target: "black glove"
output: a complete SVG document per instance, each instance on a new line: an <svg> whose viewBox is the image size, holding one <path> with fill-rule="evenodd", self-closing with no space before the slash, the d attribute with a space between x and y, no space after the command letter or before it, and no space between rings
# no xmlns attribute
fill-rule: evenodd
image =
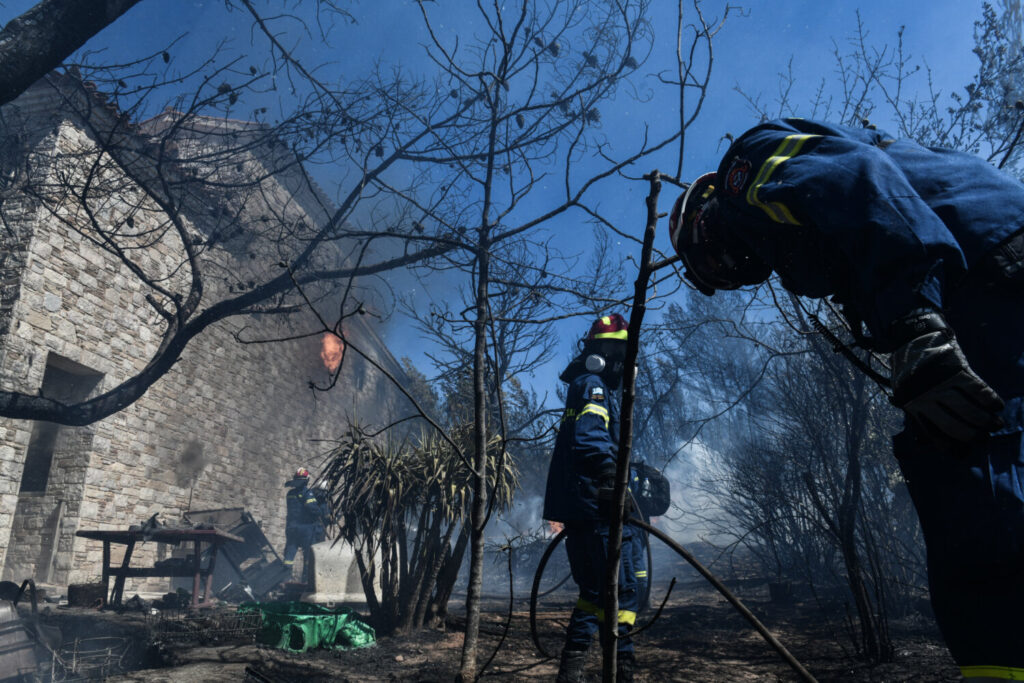
<svg viewBox="0 0 1024 683"><path fill-rule="evenodd" d="M616 471L614 466L609 468L603 468L599 474L597 495L598 513L602 520L610 523L612 519L612 514L614 507L614 491L616 475ZM631 498L627 495L623 514L624 518L628 517L632 509Z"/></svg>
<svg viewBox="0 0 1024 683"><path fill-rule="evenodd" d="M1005 405L1002 399L971 368L948 325L938 311L922 309L911 313L892 324L892 336L900 346L891 355L893 403L904 409L908 417L924 435L938 442L951 441L966 443L1002 426L999 414Z"/></svg>

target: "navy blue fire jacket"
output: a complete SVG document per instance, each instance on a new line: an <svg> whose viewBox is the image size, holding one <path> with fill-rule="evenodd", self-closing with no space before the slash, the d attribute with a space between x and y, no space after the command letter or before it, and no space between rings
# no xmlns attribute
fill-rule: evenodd
<svg viewBox="0 0 1024 683"><path fill-rule="evenodd" d="M597 491L601 469L615 466L619 435L619 422L618 407L606 385L599 375L586 372L582 358L576 358L561 375L559 379L569 383L565 408L552 455L546 487L543 516L547 520L567 523L599 520L597 505Z"/></svg>
<svg viewBox="0 0 1024 683"><path fill-rule="evenodd" d="M723 224L773 268L789 291L813 297L832 296L859 315L883 351L899 342L887 337L892 321L922 305L941 309L971 366L1007 403L1002 415L1005 426L989 438L947 453L929 440L919 440L912 425L893 438L893 448L917 510L928 549L929 584L936 620L965 677L1010 674L1023 670L1020 616L1024 602L1024 456L1021 439L1024 426L1024 185L977 157L894 138L880 131L789 119L758 125L736 140L722 161L717 177Z"/></svg>
<svg viewBox="0 0 1024 683"><path fill-rule="evenodd" d="M810 297L833 296L859 313L872 334L884 347L890 322L917 307L945 308L950 287L959 284L993 247L1024 226L1024 185L977 157L955 151L925 147L908 140L897 140L882 131L834 125L799 119L766 122L746 132L731 145L717 172L724 219L778 273L786 289Z"/></svg>
<svg viewBox="0 0 1024 683"><path fill-rule="evenodd" d="M286 528L311 527L321 525L324 512L323 507L307 484L306 479L294 479L288 482L289 490L286 496L287 511L286 522Z"/></svg>

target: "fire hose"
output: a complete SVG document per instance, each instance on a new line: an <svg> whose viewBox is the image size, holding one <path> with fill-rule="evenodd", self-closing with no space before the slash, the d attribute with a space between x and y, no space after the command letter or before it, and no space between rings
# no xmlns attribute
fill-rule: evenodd
<svg viewBox="0 0 1024 683"><path fill-rule="evenodd" d="M660 540L682 557L718 590L800 677L805 683L817 683L817 681L785 647L728 588L690 553L663 532L639 519L630 518L625 521L647 532ZM536 617L538 593L544 570L551 555L567 534L564 528L551 541L542 556L537 568L533 582L530 601L530 629L534 645L543 656L553 658L540 644L536 624Z"/></svg>
<svg viewBox="0 0 1024 683"><path fill-rule="evenodd" d="M642 610L648 606L653 582L653 564L651 547L649 543L644 544L646 559L646 577L643 590L639 597L639 605ZM538 594L538 598L542 598L554 592L560 588L572 578L571 572L553 586Z"/></svg>

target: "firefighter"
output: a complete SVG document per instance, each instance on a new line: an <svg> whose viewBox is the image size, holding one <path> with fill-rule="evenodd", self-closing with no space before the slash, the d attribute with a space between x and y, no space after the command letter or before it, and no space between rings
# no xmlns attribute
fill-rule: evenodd
<svg viewBox="0 0 1024 683"><path fill-rule="evenodd" d="M564 524L567 535L565 540L572 576L579 589L579 598L570 617L557 680L561 683L583 681L586 653L603 617L602 590L609 532L608 522L615 479L619 424L617 403L612 397L622 384L628 324L621 315L611 314L594 322L582 343L582 351L559 376L568 385L565 409L556 439L547 480L543 517ZM618 681L632 682L635 668L634 648L629 633L635 621L638 604L636 570L638 532L626 524L624 528L619 580L618 649Z"/></svg>
<svg viewBox="0 0 1024 683"><path fill-rule="evenodd" d="M1024 450L1021 446L1024 407L1024 185L975 156L896 139L873 128L853 128L792 118L759 124L734 141L716 172L699 177L678 200L670 215L670 237L686 268L686 276L705 294L764 282L774 270L787 290L810 297L832 297L843 306L862 345L890 354L893 402L905 412L905 428L893 438L893 447L919 516L926 543L932 605L943 636L965 679L1024 679Z"/></svg>
<svg viewBox="0 0 1024 683"><path fill-rule="evenodd" d="M310 473L306 467L298 467L292 479L284 485L289 489L286 495L287 512L286 521L286 545L284 555L284 563L290 570L293 566L297 553L301 548L303 559L303 583L310 583L313 577L312 570L312 553L311 546L318 541L323 529L323 508L309 485Z"/></svg>
<svg viewBox="0 0 1024 683"><path fill-rule="evenodd" d="M314 543L319 543L325 541L327 537L326 529L328 524L333 523L333 519L330 510L330 488L329 483L325 480L321 480L312 488L312 492L318 503L320 516L317 521L317 525L314 536Z"/></svg>

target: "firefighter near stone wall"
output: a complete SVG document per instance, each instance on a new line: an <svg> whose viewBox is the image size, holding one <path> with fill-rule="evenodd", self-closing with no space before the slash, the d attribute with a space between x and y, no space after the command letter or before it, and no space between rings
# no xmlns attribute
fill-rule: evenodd
<svg viewBox="0 0 1024 683"><path fill-rule="evenodd" d="M627 324L621 315L613 314L596 320L581 344L581 351L561 374L560 379L568 384L565 408L556 439L547 480L543 515L545 519L565 524L566 546L572 576L579 589L579 597L570 617L557 680L561 683L583 681L586 654L603 617L602 593L607 551L619 435L618 402L614 394L621 388L626 348ZM635 621L639 600L637 571L645 570L640 532L630 525L623 530L622 555L619 578L618 651L618 681L632 681L635 668L634 648L629 633Z"/></svg>
<svg viewBox="0 0 1024 683"><path fill-rule="evenodd" d="M757 125L734 141L717 170L695 180L670 212L670 237L692 283L705 294L763 283L774 270L787 290L808 297L831 297L842 305L860 345L890 354L892 401L905 412L905 428L893 438L894 453L906 480L924 532L932 606L949 649L966 679L1024 680L1024 468L1024 185L975 156L896 139L874 128L856 128L788 118Z"/></svg>
<svg viewBox="0 0 1024 683"><path fill-rule="evenodd" d="M284 563L289 569L293 568L298 551L302 550L303 570L302 583L310 584L313 577L312 568L313 560L312 545L325 539L324 527L325 507L310 484L311 476L307 468L299 467L292 478L285 485L288 489L286 496L287 515L286 520L286 545L284 553Z"/></svg>

